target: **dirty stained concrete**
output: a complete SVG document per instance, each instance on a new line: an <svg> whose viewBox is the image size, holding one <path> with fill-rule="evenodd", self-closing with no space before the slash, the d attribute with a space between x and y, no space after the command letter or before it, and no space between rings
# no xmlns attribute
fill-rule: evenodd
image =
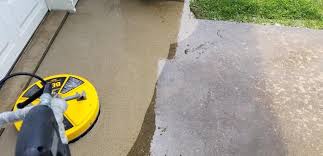
<svg viewBox="0 0 323 156"><path fill-rule="evenodd" d="M214 155L229 156L234 155L251 156L262 155L267 156L302 155L322 155L323 151L323 51L323 31L306 29L225 22L217 21L196 20L189 16L185 25L181 30L176 54L174 58L166 61L156 87L155 109L156 119L155 117L156 130L152 138L150 153L155 156L174 156L202 155L209 156Z"/></svg>
<svg viewBox="0 0 323 156"><path fill-rule="evenodd" d="M136 139L139 132L147 109L153 96L155 85L157 78L158 63L160 59L164 59L168 57L170 45L176 42L182 9L183 3L176 1L154 0L79 0L77 7L77 12L74 14L70 14L39 68L37 74L44 76L65 73L69 73L83 76L92 82L98 91L101 107L101 114L97 123L94 127L85 137L70 145L72 155L82 156L99 155L109 155L113 156L122 155L127 155ZM6 156L13 155L15 144L16 132L11 125L4 132L0 138L0 147L1 155Z"/></svg>

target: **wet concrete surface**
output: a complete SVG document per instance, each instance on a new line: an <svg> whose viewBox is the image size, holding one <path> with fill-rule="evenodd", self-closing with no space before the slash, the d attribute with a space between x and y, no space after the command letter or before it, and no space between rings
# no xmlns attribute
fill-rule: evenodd
<svg viewBox="0 0 323 156"><path fill-rule="evenodd" d="M224 156L238 155L249 156L263 155L268 156L291 155L321 155L323 151L323 114L322 110L323 82L323 68L322 64L323 54L323 31L295 28L257 25L215 21L197 20L188 17L183 21L176 54L174 58L166 61L156 86L155 112L156 116L155 120L156 128L151 144L150 154L157 156L219 155Z"/></svg>
<svg viewBox="0 0 323 156"><path fill-rule="evenodd" d="M79 0L77 7L77 13L70 14L39 68L37 74L44 76L62 73L69 73L79 75L88 79L93 83L97 90L99 95L101 107L101 113L98 121L92 130L84 137L78 141L70 145L72 155L82 156L99 155L109 155L114 156L123 155L127 155L134 143L139 133L147 109L153 96L155 85L157 78L158 64L159 60L167 58L171 44L176 42L182 9L183 3L175 1L153 0ZM0 146L1 155L13 155L16 132L12 127L8 127L4 132L0 139Z"/></svg>
<svg viewBox="0 0 323 156"><path fill-rule="evenodd" d="M156 89L155 89L153 97L145 115L143 123L141 127L140 133L138 135L136 140L133 145L131 149L128 153L127 155L130 156L147 156L151 155L150 151L151 143L154 133L156 129L155 120L155 108L156 100L155 102L156 96Z"/></svg>

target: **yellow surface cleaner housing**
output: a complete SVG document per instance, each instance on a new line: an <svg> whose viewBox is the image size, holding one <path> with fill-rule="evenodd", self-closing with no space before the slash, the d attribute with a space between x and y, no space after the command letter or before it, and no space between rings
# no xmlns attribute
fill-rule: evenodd
<svg viewBox="0 0 323 156"><path fill-rule="evenodd" d="M68 108L64 114L64 124L66 136L68 137L69 143L73 142L77 140L86 134L93 127L97 120L99 116L100 110L99 99L96 90L92 84L87 80L79 76L67 74L60 74L44 78L44 80L52 85L53 90L52 94L59 96L62 98L72 96L76 94L82 94L82 99L76 99L67 101ZM18 110L17 105L27 99L37 91L43 87L41 81L37 81L26 89L19 97L17 100L13 110ZM19 132L23 123L20 121L15 123L15 127ZM37 105L41 100L37 99L32 102L32 105Z"/></svg>

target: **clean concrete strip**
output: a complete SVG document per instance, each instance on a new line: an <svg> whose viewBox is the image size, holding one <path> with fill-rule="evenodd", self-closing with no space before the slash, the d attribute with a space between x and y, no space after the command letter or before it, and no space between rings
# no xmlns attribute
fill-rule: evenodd
<svg viewBox="0 0 323 156"><path fill-rule="evenodd" d="M14 66L11 72L12 73L20 72L24 72L35 73L50 47L59 31L64 23L68 15L68 13L64 11L55 11L53 12L49 12L48 14L39 26L31 39ZM0 112L11 109L12 105L21 92L30 84L31 78L29 77L19 77L9 81L0 89L0 100L1 98ZM0 137L2 133L3 133L4 129L0 129Z"/></svg>

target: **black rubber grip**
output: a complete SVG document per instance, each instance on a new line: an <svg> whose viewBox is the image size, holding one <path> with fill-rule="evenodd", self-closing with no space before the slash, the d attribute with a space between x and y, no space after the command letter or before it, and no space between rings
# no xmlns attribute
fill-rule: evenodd
<svg viewBox="0 0 323 156"><path fill-rule="evenodd" d="M26 100L25 101L18 104L17 105L18 110L19 109L23 108L32 102L36 99L40 97L43 93L44 89L44 87L39 90L34 94Z"/></svg>

